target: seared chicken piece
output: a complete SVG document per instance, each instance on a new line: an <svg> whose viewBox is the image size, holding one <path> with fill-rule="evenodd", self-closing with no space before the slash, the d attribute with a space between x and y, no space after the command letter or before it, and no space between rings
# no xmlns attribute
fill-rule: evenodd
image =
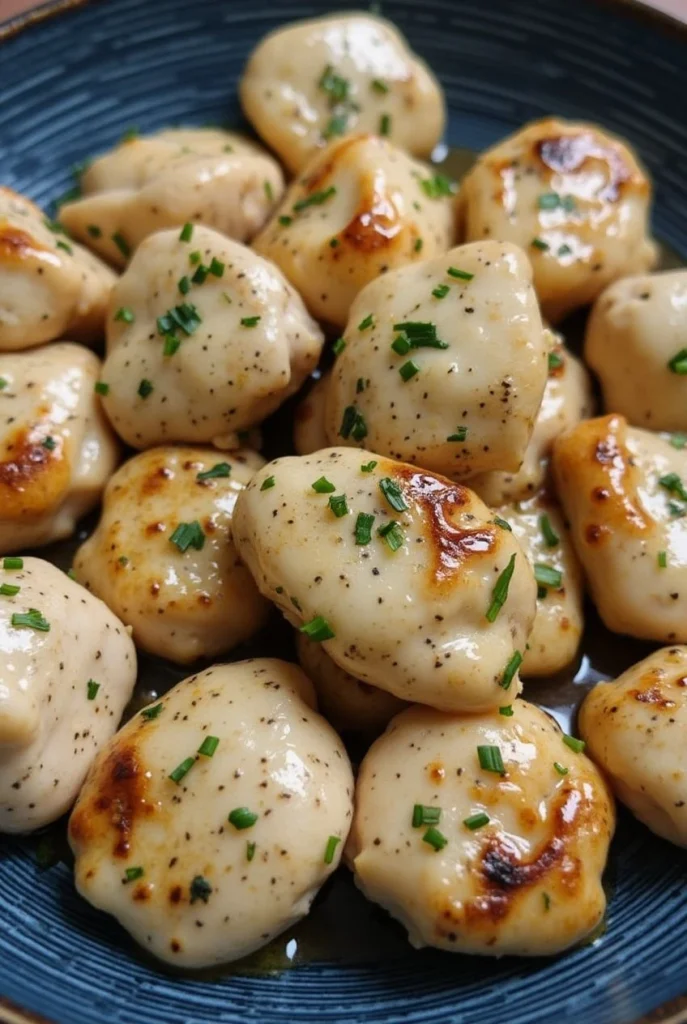
<svg viewBox="0 0 687 1024"><path fill-rule="evenodd" d="M0 553L7 553L60 540L72 534L78 519L97 503L101 493L117 462L119 447L101 408L95 389L101 370L100 361L91 351L79 345L63 342L35 350L0 355Z"/></svg>
<svg viewBox="0 0 687 1024"><path fill-rule="evenodd" d="M614 681L597 684L584 701L580 713L579 727L590 755L604 772L617 796L643 822L658 835L682 847L687 847L687 762L684 739L687 728L687 647L667 647L655 652L629 669Z"/></svg>
<svg viewBox="0 0 687 1024"><path fill-rule="evenodd" d="M521 673L524 678L550 675L563 669L575 659L584 627L583 603L584 584L582 571L560 508L541 492L528 500L499 508L498 515L503 521L508 523L531 563L538 585L537 611L532 631L527 642Z"/></svg>
<svg viewBox="0 0 687 1024"><path fill-rule="evenodd" d="M34 203L8 188L0 187L0 352L23 350L67 335L80 341L92 341L102 336L107 302L116 277L110 269L85 249L70 240L59 223L50 221Z"/></svg>
<svg viewBox="0 0 687 1024"><path fill-rule="evenodd" d="M559 953L588 937L602 920L607 902L601 880L615 823L614 802L600 773L586 756L567 747L558 725L544 712L523 700L515 701L511 718L497 713L451 716L428 708L413 707L397 716L363 759L357 783L355 816L346 852L360 889L403 924L414 947L430 946L458 953L530 956Z"/></svg>
<svg viewBox="0 0 687 1024"><path fill-rule="evenodd" d="M442 136L445 120L445 105L440 85L425 62L416 57L399 31L384 19L357 12L288 24L266 36L252 53L240 85L242 108L260 136L273 148L292 172L299 172L311 156L332 138L352 131L373 132L388 136L396 145L417 156L428 157Z"/></svg>
<svg viewBox="0 0 687 1024"><path fill-rule="evenodd" d="M630 423L655 430L687 430L687 284L687 269L622 279L611 286L597 300L588 321L585 340L585 358L600 380L607 409L624 415Z"/></svg>
<svg viewBox="0 0 687 1024"><path fill-rule="evenodd" d="M318 379L306 396L299 403L294 414L293 437L294 445L297 455L308 455L329 445L325 429L325 415L327 390L332 373L328 372Z"/></svg>
<svg viewBox="0 0 687 1024"><path fill-rule="evenodd" d="M461 213L466 241L493 237L517 243L526 250L534 268L534 282L544 317L555 322L574 309L593 301L609 283L629 274L647 272L656 262L657 250L648 233L652 186L646 172L626 143L593 125L548 118L531 123L481 155L461 185Z"/></svg>
<svg viewBox="0 0 687 1024"><path fill-rule="evenodd" d="M135 248L150 234L190 222L201 223L241 242L249 241L264 224L284 190L283 174L277 162L257 144L237 134L213 129L170 129L149 137L124 139L110 152L93 161L83 175L81 182L83 197L62 207L59 217L72 233L117 267L124 267Z"/></svg>
<svg viewBox="0 0 687 1024"><path fill-rule="evenodd" d="M449 711L481 711L511 703L520 688L517 670L535 616L536 586L528 560L511 531L494 521L494 515L470 490L435 474L355 448L326 449L312 456L276 459L257 473L237 500L233 522L234 542L263 594L273 600L289 621L324 646L326 653L345 671L404 700L422 702Z"/></svg>
<svg viewBox="0 0 687 1024"><path fill-rule="evenodd" d="M584 422L559 437L554 444L553 467L558 493L570 524L573 543L583 565L595 604L606 626L614 631L664 643L687 642L687 451L676 449L666 437L630 427L622 416L611 415Z"/></svg>
<svg viewBox="0 0 687 1024"><path fill-rule="evenodd" d="M469 486L491 507L528 498L537 493L546 481L553 442L560 433L592 415L593 403L589 375L583 364L570 352L566 350L559 335L549 331L544 331L551 344L548 359L548 374L543 399L536 418L533 431L520 468L517 472L504 472L496 470L471 477L468 481Z"/></svg>
<svg viewBox="0 0 687 1024"><path fill-rule="evenodd" d="M529 443L547 380L548 335L544 332L531 279L531 268L523 252L511 244L490 241L456 248L437 258L381 276L366 287L353 304L344 337L345 347L337 358L327 392L325 427L330 444L359 444L379 453L459 479L491 469L518 471Z"/></svg>
<svg viewBox="0 0 687 1024"><path fill-rule="evenodd" d="M334 142L314 158L288 189L282 203L253 244L254 249L277 264L300 293L314 316L341 328L345 325L354 296L369 282L391 269L448 251L455 235L453 185L427 166L411 158L383 138L362 134Z"/></svg>
<svg viewBox="0 0 687 1024"><path fill-rule="evenodd" d="M113 292L107 326L108 353L102 373L109 390L102 401L117 432L131 445L140 449L167 442L210 443L222 448L239 447L237 433L259 423L297 390L317 364L323 342L322 333L280 271L247 248L206 227L195 227L188 241L177 230L158 233L144 240Z"/></svg>
<svg viewBox="0 0 687 1024"><path fill-rule="evenodd" d="M247 569L240 562L231 537L231 521L236 497L265 460L253 452L239 450L229 457L207 448L172 447L151 449L127 461L111 479L105 491L102 518L93 535L78 549L73 566L78 580L99 597L132 629L135 642L145 650L182 664L223 654L247 639L263 624L269 604L260 596Z"/></svg>
<svg viewBox="0 0 687 1024"><path fill-rule="evenodd" d="M316 892L338 865L352 816L353 777L345 748L332 728L315 712L312 686L298 667L274 659L259 659L213 667L178 684L155 705L144 709L119 732L95 762L69 822L69 838L74 854L77 890L96 907L113 914L143 947L174 966L195 968L235 960L260 947L307 914Z"/></svg>
<svg viewBox="0 0 687 1024"><path fill-rule="evenodd" d="M310 640L305 634L298 632L296 636L297 653L301 666L315 687L320 711L339 733L357 733L369 738L377 736L386 726L391 718L406 707L406 703L386 691L360 681L338 666L325 651L321 644Z"/></svg>
<svg viewBox="0 0 687 1024"><path fill-rule="evenodd" d="M0 558L0 585L3 589L0 604L0 832L27 832L49 824L68 810L76 798L92 760L117 729L123 710L131 695L136 677L136 653L126 629L105 605L48 562L34 558Z"/></svg>

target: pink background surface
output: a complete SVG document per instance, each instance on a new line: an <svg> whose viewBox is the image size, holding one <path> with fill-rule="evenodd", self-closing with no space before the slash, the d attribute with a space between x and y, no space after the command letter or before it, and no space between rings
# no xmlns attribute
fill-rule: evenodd
<svg viewBox="0 0 687 1024"><path fill-rule="evenodd" d="M687 22L687 0L646 0L647 5L671 14ZM0 0L0 21L7 19L21 12L37 5L35 0ZM353 0L351 6L355 6ZM155 0L148 0L149 3Z"/></svg>

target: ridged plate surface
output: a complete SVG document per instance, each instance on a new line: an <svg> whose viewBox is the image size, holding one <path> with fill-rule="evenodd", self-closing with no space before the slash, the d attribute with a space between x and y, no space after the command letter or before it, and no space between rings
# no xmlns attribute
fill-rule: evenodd
<svg viewBox="0 0 687 1024"><path fill-rule="evenodd" d="M66 866L39 873L30 854L14 843L0 844L0 995L59 1024L301 1024L533 1024L537 1023L626 1024L687 990L687 899L684 855L624 818L614 845L615 884L606 933L600 942L553 961L489 961L400 948L387 962L314 964L271 977L229 975L216 980L172 979L136 958L120 928L76 898ZM335 3L263 3L259 0L106 0L46 20L11 37L0 46L0 181L45 204L70 186L70 167L113 143L131 124L144 131L171 124L240 123L236 86L246 56L259 37L281 22L347 6ZM632 140L658 183L655 228L661 238L687 257L687 43L682 35L589 0L392 0L382 6L440 75L450 107L449 144L480 149L529 119L551 113L600 121Z"/></svg>

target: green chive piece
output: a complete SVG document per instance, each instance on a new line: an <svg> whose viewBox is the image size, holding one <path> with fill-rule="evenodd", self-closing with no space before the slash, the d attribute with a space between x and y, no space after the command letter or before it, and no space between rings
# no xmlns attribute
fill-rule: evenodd
<svg viewBox="0 0 687 1024"><path fill-rule="evenodd" d="M264 189L266 197L269 202L272 202L274 198L273 188L271 182L267 180L264 180Z"/></svg>
<svg viewBox="0 0 687 1024"><path fill-rule="evenodd" d="M341 838L337 836L329 836L325 849L324 858L324 863L329 865L333 862L336 849L341 841Z"/></svg>
<svg viewBox="0 0 687 1024"><path fill-rule="evenodd" d="M687 374L687 348L683 348L673 356L667 363L668 368L674 373L679 375L683 375Z"/></svg>
<svg viewBox="0 0 687 1024"><path fill-rule="evenodd" d="M461 442L465 441L468 433L468 428L465 426L458 426L453 434L449 435L446 440L449 442Z"/></svg>
<svg viewBox="0 0 687 1024"><path fill-rule="evenodd" d="M513 717L514 711L512 705L508 705L499 707L499 714L505 717Z"/></svg>
<svg viewBox="0 0 687 1024"><path fill-rule="evenodd" d="M389 136L391 132L391 116L385 113L381 115L380 119L379 128L379 135L383 137Z"/></svg>
<svg viewBox="0 0 687 1024"><path fill-rule="evenodd" d="M687 445L687 434L681 433L676 433L671 435L669 442L673 447L679 450L684 449Z"/></svg>
<svg viewBox="0 0 687 1024"><path fill-rule="evenodd" d="M551 898L548 893L544 892L542 895L544 907L544 910L547 911L550 909L551 903Z"/></svg>
<svg viewBox="0 0 687 1024"><path fill-rule="evenodd" d="M197 473L196 478L198 481L202 481L219 478L228 478L231 473L231 465L227 462L219 462L209 469L208 470Z"/></svg>
<svg viewBox="0 0 687 1024"><path fill-rule="evenodd" d="M539 524L541 532L547 546L551 548L555 547L560 543L560 539L558 535L555 531L547 514L542 514L539 518Z"/></svg>
<svg viewBox="0 0 687 1024"><path fill-rule="evenodd" d="M389 477L384 477L379 482L379 487L382 493L393 510L400 512L407 511L409 507L404 498L400 487L394 480Z"/></svg>
<svg viewBox="0 0 687 1024"><path fill-rule="evenodd" d="M56 243L56 247L65 251L70 255L73 255L73 250L71 246L66 242L62 240L58 240Z"/></svg>
<svg viewBox="0 0 687 1024"><path fill-rule="evenodd" d="M275 477L272 475L266 478L262 483L260 489L261 491L265 491L274 487L275 485Z"/></svg>
<svg viewBox="0 0 687 1024"><path fill-rule="evenodd" d="M448 844L448 839L437 829L433 827L429 827L422 838L422 841L433 847L436 853Z"/></svg>
<svg viewBox="0 0 687 1024"><path fill-rule="evenodd" d="M477 751L480 767L484 770L496 773L500 775L505 775L505 769L500 748L494 745L477 745Z"/></svg>
<svg viewBox="0 0 687 1024"><path fill-rule="evenodd" d="M339 238L333 237L329 240L329 244L330 248L337 248L340 244Z"/></svg>
<svg viewBox="0 0 687 1024"><path fill-rule="evenodd" d="M151 707L146 708L142 709L141 714L142 717L147 720L153 720L157 718L163 709L163 703L159 703Z"/></svg>
<svg viewBox="0 0 687 1024"><path fill-rule="evenodd" d="M419 253L423 247L423 240L420 236L415 240L414 247L414 251Z"/></svg>
<svg viewBox="0 0 687 1024"><path fill-rule="evenodd" d="M97 225L92 224L87 226L87 230L90 237L95 238L99 238L102 236L102 232L101 228Z"/></svg>
<svg viewBox="0 0 687 1024"><path fill-rule="evenodd" d="M335 637L335 633L325 618L318 615L307 623L300 627L300 632L305 634L311 640L315 642L322 642Z"/></svg>
<svg viewBox="0 0 687 1024"><path fill-rule="evenodd" d="M484 812L479 812L469 816L463 820L463 823L469 830L474 831L485 826L485 825L489 824L490 820L489 816Z"/></svg>
<svg viewBox="0 0 687 1024"><path fill-rule="evenodd" d="M189 757L184 760L169 774L168 778L178 785L183 779L193 766L195 763L195 757Z"/></svg>
<svg viewBox="0 0 687 1024"><path fill-rule="evenodd" d="M326 493L333 493L336 489L335 485L324 476L322 476L311 485L313 490L317 493L321 494Z"/></svg>
<svg viewBox="0 0 687 1024"><path fill-rule="evenodd" d="M346 342L344 338L340 337L333 343L332 348L333 354L338 357L343 351L346 347Z"/></svg>
<svg viewBox="0 0 687 1024"><path fill-rule="evenodd" d="M393 330L401 333L405 336L411 347L416 348L427 347L441 349L447 349L450 345L438 338L436 326L433 322L411 321L405 321L393 325Z"/></svg>
<svg viewBox="0 0 687 1024"><path fill-rule="evenodd" d="M539 563L535 563L534 568L535 581L543 587L551 587L555 589L560 589L562 585L562 572L549 565Z"/></svg>
<svg viewBox="0 0 687 1024"><path fill-rule="evenodd" d="M318 87L328 95L330 104L334 105L345 102L348 98L349 94L349 84L348 80L337 74L332 65L327 65L324 70L318 82Z"/></svg>
<svg viewBox="0 0 687 1024"><path fill-rule="evenodd" d="M406 355L412 348L411 344L405 335L399 334L390 345L391 349L400 355Z"/></svg>
<svg viewBox="0 0 687 1024"><path fill-rule="evenodd" d="M434 825L438 824L441 818L442 808L431 805L414 804L412 814L412 827L416 828L427 825Z"/></svg>
<svg viewBox="0 0 687 1024"><path fill-rule="evenodd" d="M355 404L345 408L342 419L342 421L339 431L339 435L346 439L352 436L354 440L361 440L367 435L368 431L365 420Z"/></svg>
<svg viewBox="0 0 687 1024"><path fill-rule="evenodd" d="M261 320L261 316L257 315L253 316L241 318L240 322L241 326L251 328L256 326Z"/></svg>
<svg viewBox="0 0 687 1024"><path fill-rule="evenodd" d="M667 568L667 551L659 551L657 558L659 568Z"/></svg>
<svg viewBox="0 0 687 1024"><path fill-rule="evenodd" d="M357 394L361 393L365 391L369 381L361 377L357 379L356 386L356 392Z"/></svg>
<svg viewBox="0 0 687 1024"><path fill-rule="evenodd" d="M412 379L415 375L419 373L420 368L416 362L412 360L407 360L399 369L399 374L404 382L407 382Z"/></svg>
<svg viewBox="0 0 687 1024"><path fill-rule="evenodd" d="M109 393L110 387L106 382L97 381L94 386L94 391L98 394L104 396Z"/></svg>
<svg viewBox="0 0 687 1024"><path fill-rule="evenodd" d="M450 290L450 286L445 284L441 284L432 289L432 295L438 299L442 299L448 294Z"/></svg>
<svg viewBox="0 0 687 1024"><path fill-rule="evenodd" d="M50 624L37 609L30 608L28 613L16 613L11 616L11 625L15 627L24 627L31 628L37 631L44 632L50 631Z"/></svg>
<svg viewBox="0 0 687 1024"><path fill-rule="evenodd" d="M512 533L512 528L508 522L504 519L496 515L493 520L494 524L507 531Z"/></svg>
<svg viewBox="0 0 687 1024"><path fill-rule="evenodd" d="M130 324L135 322L135 314L129 307L120 307L114 315L114 320L124 322Z"/></svg>
<svg viewBox="0 0 687 1024"><path fill-rule="evenodd" d="M143 399L147 398L154 390L154 386L151 381L146 379L142 379L137 390L138 395Z"/></svg>
<svg viewBox="0 0 687 1024"><path fill-rule="evenodd" d="M49 451L55 450L57 444L55 440L52 436L46 436L41 442L42 447L43 447Z"/></svg>
<svg viewBox="0 0 687 1024"><path fill-rule="evenodd" d="M256 847L256 842L248 842L246 848L246 858L248 862L252 861L255 855Z"/></svg>
<svg viewBox="0 0 687 1024"><path fill-rule="evenodd" d="M223 275L225 270L225 263L221 261L215 257L213 257L210 264L209 269L209 273L214 276L220 279Z"/></svg>
<svg viewBox="0 0 687 1024"><path fill-rule="evenodd" d="M140 866L133 867L129 867L125 869L125 877L121 880L125 884L134 881L144 876L144 868Z"/></svg>
<svg viewBox="0 0 687 1024"><path fill-rule="evenodd" d="M375 515L362 512L357 515L354 531L356 545L365 545L371 542L371 532L375 519Z"/></svg>
<svg viewBox="0 0 687 1024"><path fill-rule="evenodd" d="M121 566L126 566L129 562L129 558L125 555L121 555L118 559L119 564L123 565Z"/></svg>
<svg viewBox="0 0 687 1024"><path fill-rule="evenodd" d="M189 263L192 265L197 265L201 263L202 256L200 251L196 250L189 254Z"/></svg>
<svg viewBox="0 0 687 1024"><path fill-rule="evenodd" d="M373 314L368 314L358 325L358 331L364 331L374 326L375 320Z"/></svg>
<svg viewBox="0 0 687 1024"><path fill-rule="evenodd" d="M389 85L384 81L380 79L373 79L370 84L372 89L376 92L380 94L385 94L389 92Z"/></svg>
<svg viewBox="0 0 687 1024"><path fill-rule="evenodd" d="M172 534L169 539L172 544L176 545L179 551L184 554L191 547L199 551L204 547L205 539L205 534L198 519L187 523L183 522L178 525Z"/></svg>
<svg viewBox="0 0 687 1024"><path fill-rule="evenodd" d="M127 259L130 255L131 249L129 244L120 232L116 232L111 237L111 239L115 244L124 258Z"/></svg>
<svg viewBox="0 0 687 1024"><path fill-rule="evenodd" d="M193 224L187 221L184 225L180 233L179 240L183 242L190 242L192 238L193 232Z"/></svg>
<svg viewBox="0 0 687 1024"><path fill-rule="evenodd" d="M545 251L549 249L549 244L545 241L538 237L534 237L531 242L531 246L541 251Z"/></svg>
<svg viewBox="0 0 687 1024"><path fill-rule="evenodd" d="M191 279L192 283L200 285L204 284L209 272L209 268L202 264L198 266Z"/></svg>
<svg viewBox="0 0 687 1024"><path fill-rule="evenodd" d="M538 198L537 204L540 210L549 210L557 208L561 203L561 196L556 192L547 193L541 194Z"/></svg>
<svg viewBox="0 0 687 1024"><path fill-rule="evenodd" d="M172 334L166 334L163 347L163 356L169 357L175 354L181 346L181 340Z"/></svg>
<svg viewBox="0 0 687 1024"><path fill-rule="evenodd" d="M549 372L554 371L560 368L564 365L564 361L558 353L554 352L550 352L548 355L548 368Z"/></svg>
<svg viewBox="0 0 687 1024"><path fill-rule="evenodd" d="M473 273L467 272L458 268L452 266L447 269L447 274L452 277L458 279L462 280L469 281L473 279L475 275Z"/></svg>
<svg viewBox="0 0 687 1024"><path fill-rule="evenodd" d="M198 875L193 878L190 887L190 905L199 900L207 904L213 889L210 883L202 876Z"/></svg>
<svg viewBox="0 0 687 1024"><path fill-rule="evenodd" d="M188 276L184 274L178 283L178 288L182 295L187 295L191 288L191 282Z"/></svg>
<svg viewBox="0 0 687 1024"><path fill-rule="evenodd" d="M554 768L559 775L564 776L568 774L569 769L560 763L556 761L553 765Z"/></svg>
<svg viewBox="0 0 687 1024"><path fill-rule="evenodd" d="M4 378L0 378L0 391L4 390L8 385L8 381Z"/></svg>
<svg viewBox="0 0 687 1024"><path fill-rule="evenodd" d="M203 741L198 749L197 753L206 757L211 758L214 754L220 742L219 738L215 736L210 735L205 737Z"/></svg>
<svg viewBox="0 0 687 1024"><path fill-rule="evenodd" d="M367 463L363 464L362 463L360 468L361 472L368 473L372 472L377 465L378 464L376 460L371 460Z"/></svg>
<svg viewBox="0 0 687 1024"><path fill-rule="evenodd" d="M21 591L20 586L6 583L2 583L0 586L0 596L14 596Z"/></svg>
<svg viewBox="0 0 687 1024"><path fill-rule="evenodd" d="M493 623L496 619L507 598L510 582L513 575L515 565L516 555L515 552L511 557L507 566L500 575L492 591L492 595L491 602L485 616L489 622Z"/></svg>
<svg viewBox="0 0 687 1024"><path fill-rule="evenodd" d="M378 534L386 543L392 552L396 551L404 544L404 535L400 524L393 520L388 523L378 528Z"/></svg>
<svg viewBox="0 0 687 1024"><path fill-rule="evenodd" d="M311 206L321 205L333 196L337 191L335 186L331 186L323 191L316 192L298 201L294 205L293 210L297 213Z"/></svg>
<svg viewBox="0 0 687 1024"><path fill-rule="evenodd" d="M3 560L3 569L8 570L19 570L23 568L24 564L22 557L12 556L6 556Z"/></svg>
<svg viewBox="0 0 687 1024"><path fill-rule="evenodd" d="M325 127L322 134L324 139L328 140L336 136L340 136L346 133L348 125L348 113L343 111L335 115L330 118Z"/></svg>
<svg viewBox="0 0 687 1024"><path fill-rule="evenodd" d="M87 683L87 699L90 701L94 700L100 688L100 684L93 680L94 679L89 679Z"/></svg>
<svg viewBox="0 0 687 1024"><path fill-rule="evenodd" d="M583 752L586 746L586 742L567 734L563 735L563 742L572 750L577 753Z"/></svg>
<svg viewBox="0 0 687 1024"><path fill-rule="evenodd" d="M420 184L424 192L428 198L435 199L447 196L451 196L455 193L457 186L453 181L444 175L437 173L432 178L420 180Z"/></svg>
<svg viewBox="0 0 687 1024"><path fill-rule="evenodd" d="M285 215L281 215L278 219L279 224L283 226L288 226L292 224L293 220L292 216Z"/></svg>
<svg viewBox="0 0 687 1024"><path fill-rule="evenodd" d="M678 474L673 472L660 477L658 481L659 485L665 488L669 493L674 494L684 501L687 501L687 492Z"/></svg>
<svg viewBox="0 0 687 1024"><path fill-rule="evenodd" d="M328 501L328 506L334 514L336 518L341 518L348 514L349 508L348 510L347 499L345 494L339 495L331 495Z"/></svg>
<svg viewBox="0 0 687 1024"><path fill-rule="evenodd" d="M516 650L509 660L505 668L499 685L505 690L509 689L516 673L522 664L523 658L521 652Z"/></svg>

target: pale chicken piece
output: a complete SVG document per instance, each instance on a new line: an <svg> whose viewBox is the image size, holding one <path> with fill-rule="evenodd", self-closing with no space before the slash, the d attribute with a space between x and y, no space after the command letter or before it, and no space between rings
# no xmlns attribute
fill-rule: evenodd
<svg viewBox="0 0 687 1024"><path fill-rule="evenodd" d="M91 342L102 336L108 299L116 278L112 270L81 246L70 240L59 223L51 221L33 202L5 187L0 187L0 353L22 350L69 335L79 341Z"/></svg>
<svg viewBox="0 0 687 1024"><path fill-rule="evenodd" d="M91 763L116 730L136 680L136 652L127 630L105 605L48 562L34 558L0 559L0 583L4 590L0 605L0 832L16 833L32 831L53 822L68 810L76 798Z"/></svg>
<svg viewBox="0 0 687 1024"><path fill-rule="evenodd" d="M675 844L687 848L687 761L684 738L687 727L687 647L667 647L656 651L612 681L598 683L585 699L580 711L579 726L590 756L601 768L619 800L628 806L635 816L657 834Z"/></svg>
<svg viewBox="0 0 687 1024"><path fill-rule="evenodd" d="M548 475L550 458L554 440L560 433L592 415L593 400L589 375L581 361L565 348L560 335L550 331L544 331L550 342L548 361L548 375L541 405L538 411L530 441L526 449L521 467L517 472L493 471L469 477L468 485L491 507L532 497L544 485Z"/></svg>
<svg viewBox="0 0 687 1024"><path fill-rule="evenodd" d="M295 450L298 455L309 455L321 449L328 447L329 443L325 429L325 415L327 391L332 374L328 372L317 380L306 396L299 403L295 411L293 430L293 438Z"/></svg>
<svg viewBox="0 0 687 1024"><path fill-rule="evenodd" d="M94 160L81 178L82 197L63 206L59 216L70 232L117 267L124 267L133 251L149 234L190 223L202 223L237 241L248 242L265 223L284 190L283 174L277 162L260 146L239 134L213 129L169 129L152 136L128 138L119 143L112 151Z"/></svg>
<svg viewBox="0 0 687 1024"><path fill-rule="evenodd" d="M606 905L602 877L615 824L614 801L599 771L584 754L569 749L557 724L543 711L523 700L516 700L511 718L498 713L458 716L416 706L398 715L365 756L357 779L355 816L346 851L359 889L403 924L413 947L430 946L457 953L533 956L557 954L587 938L602 921Z"/></svg>
<svg viewBox="0 0 687 1024"><path fill-rule="evenodd" d="M386 691L362 682L338 666L325 651L321 643L309 640L305 634L298 632L295 637L299 662L316 689L319 710L339 733L359 734L367 738L374 737L383 731L392 717L405 708L407 704Z"/></svg>
<svg viewBox="0 0 687 1024"><path fill-rule="evenodd" d="M89 350L77 344L63 342L30 351L0 354L0 553L7 553L64 539L74 532L78 519L96 504L118 461L119 446L103 413L95 389L101 370L100 360Z"/></svg>
<svg viewBox="0 0 687 1024"><path fill-rule="evenodd" d="M676 431L687 430L687 282L687 270L680 270L625 278L610 286L596 301L587 325L584 350L585 359L600 379L606 409L625 416L631 424L654 430Z"/></svg>
<svg viewBox="0 0 687 1024"><path fill-rule="evenodd" d="M94 764L69 822L69 841L74 852L76 888L92 905L113 915L146 950L177 967L204 967L237 959L262 946L307 914L315 894L338 865L352 817L353 776L345 748L333 729L315 710L313 687L298 667L273 659L259 659L212 667L179 683L155 705L142 710L113 739Z"/></svg>
<svg viewBox="0 0 687 1024"><path fill-rule="evenodd" d="M530 499L497 509L498 516L509 525L532 565L538 585L537 611L533 627L523 651L523 661L520 671L524 679L549 675L561 671L575 659L581 641L584 624L583 600L584 586L582 570L571 541L568 528L560 509L543 491Z"/></svg>
<svg viewBox="0 0 687 1024"><path fill-rule="evenodd" d="M102 517L95 531L78 550L73 561L76 578L110 607L132 631L135 642L142 649L185 665L200 657L212 658L224 654L256 632L265 620L269 605L259 594L247 569L241 563L231 537L231 521L237 496L265 460L251 451L236 451L229 456L209 448L169 447L148 450L127 461L109 481L104 495Z"/></svg>
<svg viewBox="0 0 687 1024"><path fill-rule="evenodd" d="M494 514L467 488L428 472L356 448L326 449L312 456L277 458L257 473L237 500L233 522L233 540L262 593L312 640L321 641L327 654L346 672L403 700L422 702L449 711L481 711L511 703L521 688L516 667L535 618L536 586L527 557L511 532L494 521Z"/></svg>
<svg viewBox="0 0 687 1024"><path fill-rule="evenodd" d="M343 337L345 345L335 363L327 392L325 427L330 444L364 445L373 451L460 479L488 470L517 471L525 456L547 381L548 334L543 329L527 259L520 249L507 243L488 241L455 248L439 257L383 275L368 285L355 299Z"/></svg>
<svg viewBox="0 0 687 1024"><path fill-rule="evenodd" d="M656 262L658 249L650 237L649 221L652 190L650 178L630 148L621 140L591 124L548 118L529 124L482 154L461 184L460 213L466 241L495 237L522 245L532 262L536 289L544 316L554 322L575 308L592 302L608 284L626 275L648 271Z"/></svg>
<svg viewBox="0 0 687 1024"><path fill-rule="evenodd" d="M252 244L256 251L275 262L298 290L313 315L340 328L345 325L353 299L364 286L388 270L446 252L455 240L453 185L425 165L408 156L385 139L370 135L357 135L335 141L313 159L291 185L278 209Z"/></svg>
<svg viewBox="0 0 687 1024"><path fill-rule="evenodd" d="M557 492L571 527L572 540L585 572L594 602L606 626L617 632L663 643L687 642L687 455L687 451L675 448L667 437L629 426L622 416L610 415L586 421L559 437L554 444L553 467Z"/></svg>
<svg viewBox="0 0 687 1024"><path fill-rule="evenodd" d="M260 423L299 387L316 366L324 339L321 331L279 269L245 247L208 228L196 226L189 240L184 240L177 230L161 232L144 240L113 292L107 324L108 353L102 373L108 390L102 401L114 428L127 443L138 449L171 442L214 445L221 448L239 447L238 433Z"/></svg>
<svg viewBox="0 0 687 1024"><path fill-rule="evenodd" d="M252 53L239 86L243 110L260 136L296 174L329 139L352 132L375 132L389 137L392 142L416 156L428 157L441 138L445 123L445 103L439 83L425 62L415 55L400 32L387 20L358 12L287 24L266 36Z"/></svg>

